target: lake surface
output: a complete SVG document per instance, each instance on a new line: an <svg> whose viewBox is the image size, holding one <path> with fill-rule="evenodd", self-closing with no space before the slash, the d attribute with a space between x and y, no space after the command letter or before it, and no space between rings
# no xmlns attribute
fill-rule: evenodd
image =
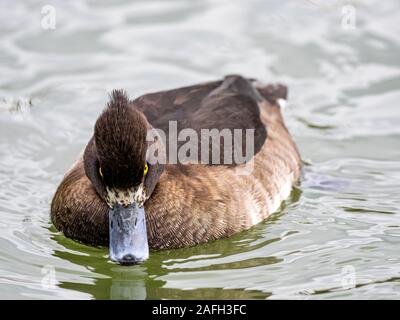
<svg viewBox="0 0 400 320"><path fill-rule="evenodd" d="M180 1L6 1L0 1L0 298L35 299L283 299L341 299L400 298L400 1L264 1ZM49 218L50 200L63 175L87 143L97 116L106 104L108 91L124 87L132 98L145 93L216 79L231 73L239 73L268 82L281 82L289 85L289 104L284 116L305 163L302 181L279 211L267 221L230 238L187 249L153 252L145 265L122 267L109 262L107 249L88 247L67 239L52 227ZM42 28L42 6L52 4L56 10L56 29Z"/></svg>

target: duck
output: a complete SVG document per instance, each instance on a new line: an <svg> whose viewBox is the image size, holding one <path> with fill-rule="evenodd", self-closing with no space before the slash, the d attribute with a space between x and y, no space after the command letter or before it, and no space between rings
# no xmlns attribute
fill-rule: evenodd
<svg viewBox="0 0 400 320"><path fill-rule="evenodd" d="M111 92L106 106L95 122L93 134L78 159L65 174L52 199L50 214L53 225L68 238L92 246L109 247L110 260L122 265L141 264L149 258L150 250L174 249L193 246L227 237L250 228L266 219L280 208L282 202L289 197L293 187L299 182L301 171L301 159L297 148L284 122L282 111L287 100L287 87L281 84L263 84L257 80L239 75L228 75L222 79L174 89L145 94L135 99L129 99L125 90L115 90ZM203 135L207 130L218 134L225 133L222 138L204 142ZM176 134L185 131L189 137L200 135L188 146L187 139L176 139ZM236 142L226 138L237 133L238 141L242 143L236 148L231 148ZM189 158L187 150L194 155ZM180 156L176 158L176 149Z"/></svg>

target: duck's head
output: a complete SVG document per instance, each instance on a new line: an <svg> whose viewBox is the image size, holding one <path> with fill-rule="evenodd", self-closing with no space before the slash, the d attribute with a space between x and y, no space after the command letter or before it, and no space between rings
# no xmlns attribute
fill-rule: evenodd
<svg viewBox="0 0 400 320"><path fill-rule="evenodd" d="M162 165L158 163L150 164L146 158L146 152L149 144L146 140L147 133L151 128L144 115L134 107L129 105L129 101L124 91L114 90L110 96L110 100L106 108L96 121L93 137L86 148L84 155L85 172L100 196L107 204L109 208L109 236L110 258L121 264L134 264L143 262L148 258L149 254L144 205L146 201L151 195L158 181L163 169Z"/></svg>

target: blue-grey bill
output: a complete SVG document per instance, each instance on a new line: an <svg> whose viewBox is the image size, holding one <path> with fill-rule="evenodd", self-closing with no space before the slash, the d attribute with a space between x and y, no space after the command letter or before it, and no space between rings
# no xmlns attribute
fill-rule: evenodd
<svg viewBox="0 0 400 320"><path fill-rule="evenodd" d="M111 260L121 264L137 264L145 261L149 255L149 251L145 215L144 207L138 207L135 203L125 208L116 203L116 206L109 210L109 234L110 238L109 247Z"/></svg>

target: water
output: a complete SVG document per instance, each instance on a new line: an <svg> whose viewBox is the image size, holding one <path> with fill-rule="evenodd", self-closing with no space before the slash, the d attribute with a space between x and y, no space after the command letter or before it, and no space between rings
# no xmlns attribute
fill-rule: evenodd
<svg viewBox="0 0 400 320"><path fill-rule="evenodd" d="M157 299L203 298L246 299L284 298L307 299L400 298L400 196L400 88L400 5L398 1L350 1L356 10L355 30L342 20L342 6L350 2L312 0L279 2L262 0L240 1L112 1L1 1L0 9L0 298ZM53 228L49 220L49 203L61 178L88 141L96 118L107 100L107 92L114 88L125 88L132 98L144 93L215 79L231 73L239 73L266 81L278 81L288 84L290 91L290 101L285 118L306 163L301 185L294 190L291 197L271 219L233 237L192 248L151 253L150 259L142 266L122 267L109 262L107 249L87 247L67 239ZM56 9L56 30L44 30L41 26L41 7L51 3Z"/></svg>

